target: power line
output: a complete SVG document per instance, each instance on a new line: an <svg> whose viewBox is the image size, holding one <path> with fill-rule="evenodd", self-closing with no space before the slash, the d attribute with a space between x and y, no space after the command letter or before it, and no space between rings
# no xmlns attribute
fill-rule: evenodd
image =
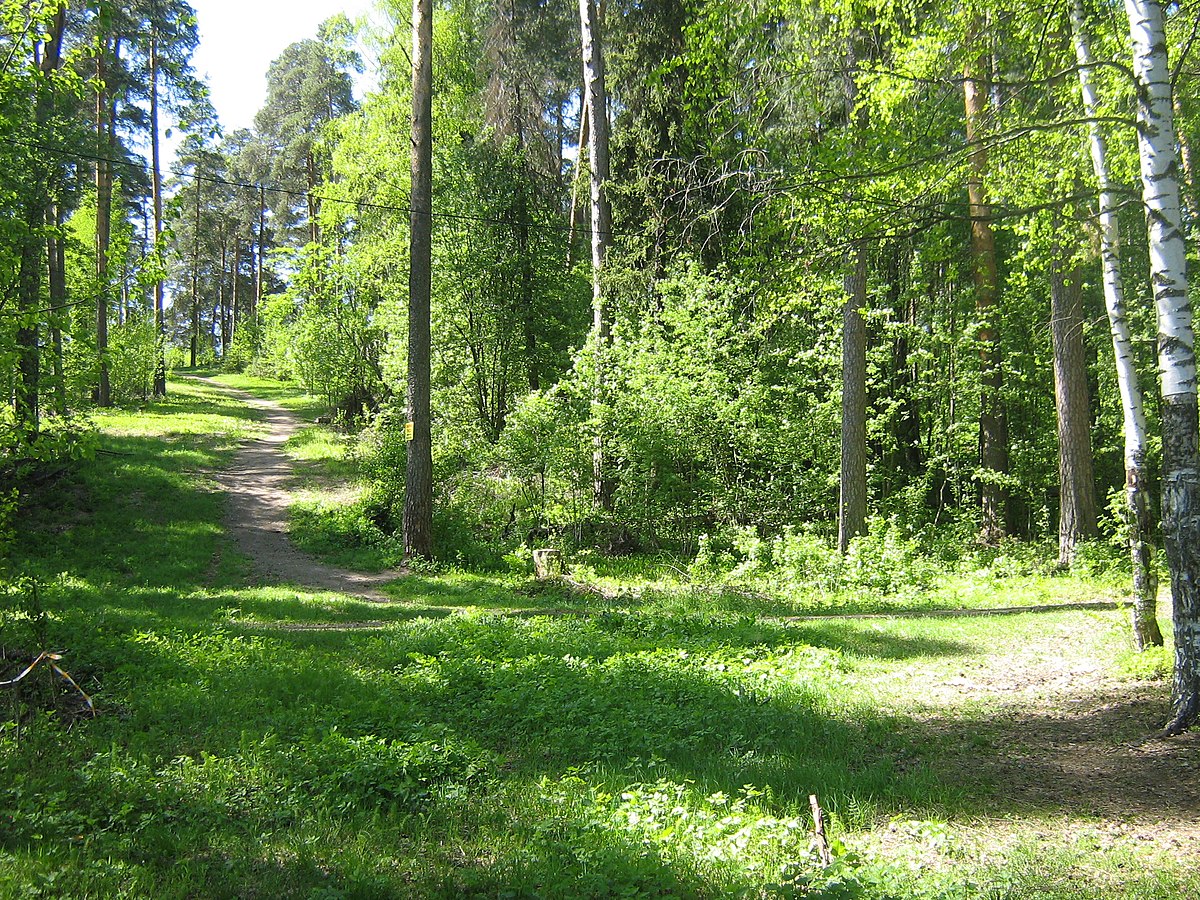
<svg viewBox="0 0 1200 900"><path fill-rule="evenodd" d="M176 177L293 198L311 198L318 201L352 206L356 208L413 215L412 207L335 197L259 183L236 181L196 170L191 172L175 172ZM56 147L36 142L0 137L2 143L69 158L122 166L145 172L150 170L149 163L109 157L80 150ZM571 232L570 225L533 222L457 213L431 211L428 215L432 218L511 227L524 227L549 231ZM603 232L609 236L625 236L632 233L613 230Z"/></svg>

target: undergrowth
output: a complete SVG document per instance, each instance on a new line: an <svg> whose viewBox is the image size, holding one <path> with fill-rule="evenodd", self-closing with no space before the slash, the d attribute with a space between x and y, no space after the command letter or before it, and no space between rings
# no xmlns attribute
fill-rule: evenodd
<svg viewBox="0 0 1200 900"><path fill-rule="evenodd" d="M238 438L257 433L256 417L209 388L188 382L146 413L105 413L100 423L109 453L83 462L22 519L12 537L12 567L37 583L37 608L10 576L3 624L15 643L52 646L96 702L96 718L65 715L54 703L0 709L0 897L154 896L459 897L763 896L824 898L1193 897L1200 889L1196 873L1137 844L1090 845L1082 839L1047 848L1039 839L1045 820L1012 807L979 770L945 780L946 734L905 687L916 672L956 672L1002 641L1018 645L1080 629L1077 613L964 620L788 620L778 615L801 601L738 588L727 578L750 554L702 579L699 566L665 556L618 561L579 555L572 562L587 584L533 583L524 573L444 569L399 580L385 605L287 586L251 586L221 529L223 505L209 473L227 463ZM1086 625L1090 652L1110 652L1120 641L1121 612L1096 612ZM964 823L1006 821L1019 839L984 854ZM810 794L828 817L832 864L823 864L813 839ZM988 711L966 706L946 712L969 739Z"/></svg>

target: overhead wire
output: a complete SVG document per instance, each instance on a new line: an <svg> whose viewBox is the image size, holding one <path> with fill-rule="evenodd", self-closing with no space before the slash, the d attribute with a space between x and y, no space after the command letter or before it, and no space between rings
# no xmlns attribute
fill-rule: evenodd
<svg viewBox="0 0 1200 900"><path fill-rule="evenodd" d="M175 177L253 191L296 198L311 198L319 202L353 206L358 209L392 212L412 215L414 210L407 206L332 196L261 183L244 182L197 170L175 172ZM56 147L34 141L0 137L1 143L69 158L129 167L148 173L151 167L148 162L115 158L79 149ZM569 225L440 211L431 211L428 215L432 218L508 227L522 226L540 230L569 232ZM624 236L631 233L612 229L602 232L592 229L590 233L602 233L608 236Z"/></svg>

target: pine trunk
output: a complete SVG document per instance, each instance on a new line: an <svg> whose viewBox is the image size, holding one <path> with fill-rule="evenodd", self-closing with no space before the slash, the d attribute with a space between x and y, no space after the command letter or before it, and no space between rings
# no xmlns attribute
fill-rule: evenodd
<svg viewBox="0 0 1200 900"><path fill-rule="evenodd" d="M199 274L200 262L200 256L201 190L202 182L198 176L195 180L195 200L193 230L193 250L191 280L191 325L190 368L195 369L198 362L198 357L200 322Z"/></svg>
<svg viewBox="0 0 1200 900"><path fill-rule="evenodd" d="M266 216L265 187L259 186L258 228L256 244L255 271L255 289L251 319L257 325L259 312L263 296L264 256L265 252Z"/></svg>
<svg viewBox="0 0 1200 900"><path fill-rule="evenodd" d="M61 417L67 416L67 401L64 371L64 349L60 319L67 309L68 301L65 260L65 242L61 239L63 216L61 205L53 202L47 218L47 224L50 230L47 239L47 264L51 312L49 317L52 352L52 369L55 413Z"/></svg>
<svg viewBox="0 0 1200 900"><path fill-rule="evenodd" d="M964 89L966 136L970 148L968 186L980 364L979 462L982 473L979 486L981 509L981 542L991 545L997 543L1007 534L1007 493L1001 482L1008 470L1007 422L1003 396L1003 371L997 321L999 314L999 286L997 254L990 207L986 191L988 153L980 141L980 127L986 113L986 90L982 80L987 58L981 55L968 61L964 69Z"/></svg>
<svg viewBox="0 0 1200 900"><path fill-rule="evenodd" d="M430 405L431 327L430 316L432 247L432 0L413 0L413 71L411 192L407 410L412 432L408 445L403 523L406 556L431 557L433 552L432 521L433 498Z"/></svg>
<svg viewBox="0 0 1200 900"><path fill-rule="evenodd" d="M1187 292L1185 243L1181 225L1180 198L1166 38L1161 4L1155 0L1126 0L1138 101L1138 143L1158 335L1157 343L1160 390L1162 398L1163 488L1162 500L1164 545L1171 579L1174 616L1175 658L1171 718L1165 729L1176 734L1194 725L1200 715L1200 459L1198 453L1197 384L1191 307Z"/></svg>
<svg viewBox="0 0 1200 900"><path fill-rule="evenodd" d="M1097 526L1093 460L1090 438L1090 406L1083 338L1082 284L1078 267L1072 263L1055 264L1051 277L1051 313L1055 400L1058 430L1060 490L1059 543L1059 565L1068 569L1073 563L1078 542L1096 537Z"/></svg>
<svg viewBox="0 0 1200 900"><path fill-rule="evenodd" d="M860 243L855 248L850 268L845 277L846 300L843 309L842 364L842 402L839 522L838 548L840 553L846 553L853 537L860 535L865 529L867 500L866 493L866 369L867 333L863 313L866 303L867 275L867 253Z"/></svg>
<svg viewBox="0 0 1200 900"><path fill-rule="evenodd" d="M108 321L110 309L109 258L113 178L110 164L98 158L95 171L96 205L95 245L97 282L96 337L99 370L96 391L96 402L100 407L111 406L111 396L107 355L108 333ZM103 41L97 51L96 70L97 79L96 114L97 145L110 149L109 96L110 89L106 83L106 45Z"/></svg>
<svg viewBox="0 0 1200 900"><path fill-rule="evenodd" d="M158 43L156 35L151 41L150 60L150 109L152 188L154 243L154 251L157 260L162 260L164 251L162 238L163 228L163 209L158 86ZM154 315L156 342L156 363L153 388L153 394L158 397L165 396L167 391L165 351L165 320L163 280L160 274L154 281Z"/></svg>

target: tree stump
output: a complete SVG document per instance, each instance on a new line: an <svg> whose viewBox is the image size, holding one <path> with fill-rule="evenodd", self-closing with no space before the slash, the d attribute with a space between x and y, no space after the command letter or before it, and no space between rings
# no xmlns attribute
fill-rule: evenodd
<svg viewBox="0 0 1200 900"><path fill-rule="evenodd" d="M533 558L536 578L540 580L564 574L564 565L561 551L557 549L546 548L533 550Z"/></svg>

